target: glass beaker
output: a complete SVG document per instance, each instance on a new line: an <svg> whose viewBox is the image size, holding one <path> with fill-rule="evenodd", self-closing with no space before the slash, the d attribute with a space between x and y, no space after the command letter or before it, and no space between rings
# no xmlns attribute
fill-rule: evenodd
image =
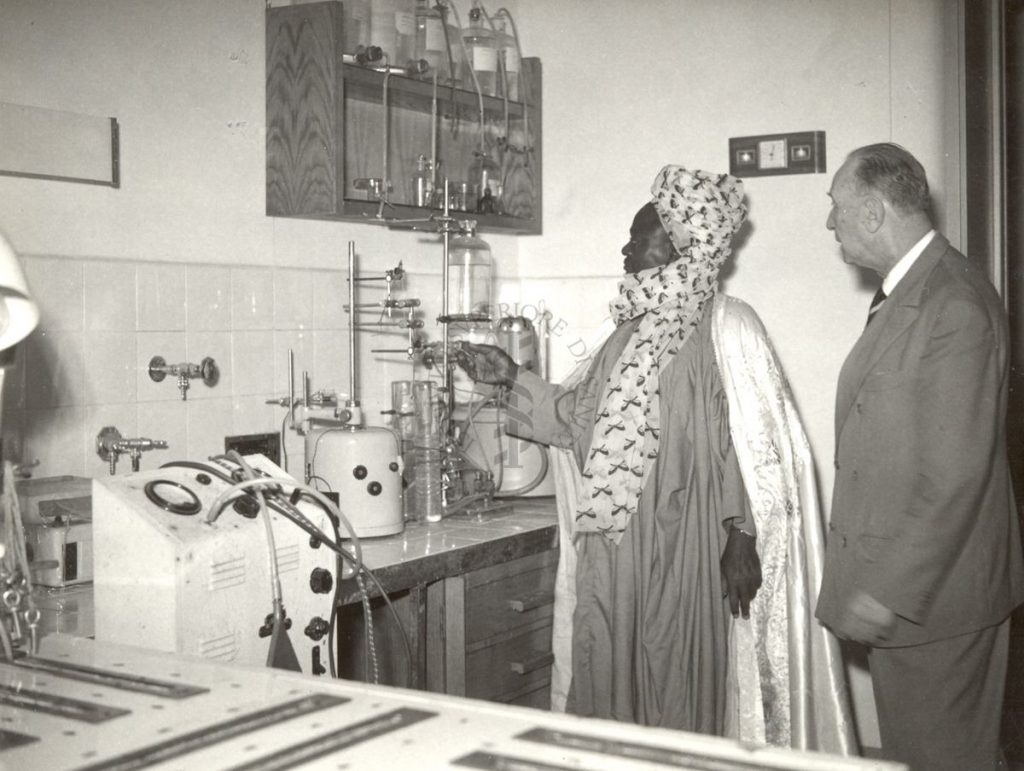
<svg viewBox="0 0 1024 771"><path fill-rule="evenodd" d="M403 498L404 516L407 521L440 521L442 514L441 481L441 407L433 381L392 381L393 426L399 434L403 466L404 493Z"/></svg>

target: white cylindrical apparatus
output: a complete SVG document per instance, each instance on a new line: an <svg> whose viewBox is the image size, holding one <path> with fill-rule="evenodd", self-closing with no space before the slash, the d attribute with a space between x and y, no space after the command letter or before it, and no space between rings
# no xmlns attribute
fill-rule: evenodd
<svg viewBox="0 0 1024 771"><path fill-rule="evenodd" d="M305 436L305 451L307 483L323 492L324 488L339 494L339 508L352 525L359 539L397 534L403 531L401 460L396 436L388 429L373 427L330 426L313 429ZM342 537L349 537L342 528Z"/></svg>

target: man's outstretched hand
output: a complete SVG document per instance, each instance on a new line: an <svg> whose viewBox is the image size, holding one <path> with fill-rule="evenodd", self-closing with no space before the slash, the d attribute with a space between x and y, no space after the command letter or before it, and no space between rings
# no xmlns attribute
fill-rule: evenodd
<svg viewBox="0 0 1024 771"><path fill-rule="evenodd" d="M474 382L511 387L518 373L518 365L506 352L496 346L463 342L458 342L454 352L455 360Z"/></svg>

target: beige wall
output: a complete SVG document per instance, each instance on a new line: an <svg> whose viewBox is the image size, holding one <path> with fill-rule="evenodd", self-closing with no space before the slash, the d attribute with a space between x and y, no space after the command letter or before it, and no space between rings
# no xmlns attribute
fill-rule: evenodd
<svg viewBox="0 0 1024 771"><path fill-rule="evenodd" d="M544 125L545 181L544 236L519 240L519 275L533 279L523 289L524 300L534 293L545 295L554 314L569 321L565 339L553 341L553 360L563 371L571 358L567 349L580 331L585 337L603 316L621 270L621 249L635 210L645 201L654 175L664 163L682 163L713 170L728 170L728 137L786 131L824 130L827 137L828 173L746 179L751 227L724 287L753 305L768 327L792 382L818 461L826 492L831 489L832 407L836 374L861 327L873 287L842 262L832 234L825 229L831 175L852 148L874 141L896 140L916 153L927 167L941 204L947 199L946 162L944 96L946 70L942 0L648 0L632 3L579 0L520 0L526 46L542 54L545 77Z"/></svg>
<svg viewBox="0 0 1024 771"><path fill-rule="evenodd" d="M264 0L0 0L0 100L119 118L122 142L122 186L120 190L0 176L0 225L46 287L42 340L25 349L46 351L14 379L24 389L5 410L5 434L47 473L103 473L92 453L91 438L108 422L149 437L176 430L175 454L216 452L225 432L273 431L279 416L258 406L263 398L282 394L286 350L299 347L297 367L319 373L315 386L345 389L347 342L322 287L340 287L347 240L355 240L364 268L389 268L399 259L423 276L415 290L435 306L441 249L436 239L367 225L271 219L264 216ZM751 228L725 289L753 304L770 331L789 376L818 461L826 508L832 481L832 407L836 374L863 321L870 289L856 271L843 265L826 221L830 176L850 149L869 142L894 139L918 154L931 173L942 213L959 211L955 132L947 118L954 93L944 0L522 0L512 3L526 54L542 57L544 73L544 235L533 237L488 236L502 277L502 300L544 305L560 323L551 348L556 373L563 372L606 313L629 223L657 170L667 161L725 171L729 136L814 129L826 131L829 174L748 179ZM226 377L215 397L232 415L178 401L170 383L158 397L144 379L144 363L157 353L170 360L207 355L192 333L215 333L225 352ZM362 389L372 416L384 405L387 381L409 375L401 360L379 363L363 353ZM212 275L223 283L232 311L213 322L197 317L193 296ZM81 366L82 390L32 390L45 376L47 366ZM107 278L121 286L126 315L112 322L95 308ZM855 681L865 742L878 744L863 679ZM321 276L319 312L299 313L290 304L309 303L308 275ZM244 300L254 285L273 310L255 320ZM61 353L82 345L81 365L65 365ZM114 351L98 332L115 331L124 347ZM49 270L67 270L81 285L55 280ZM147 309L154 303L173 308L157 320ZM946 215L951 236L959 233L954 217Z"/></svg>

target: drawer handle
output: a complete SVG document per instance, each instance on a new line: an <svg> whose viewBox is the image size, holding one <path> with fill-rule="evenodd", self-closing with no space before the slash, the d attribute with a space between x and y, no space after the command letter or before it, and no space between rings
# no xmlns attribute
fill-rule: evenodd
<svg viewBox="0 0 1024 771"><path fill-rule="evenodd" d="M553 602L553 597L551 592L541 591L520 599L512 599L508 601L508 605L511 610L518 613L523 613Z"/></svg>
<svg viewBox="0 0 1024 771"><path fill-rule="evenodd" d="M540 653L534 652L531 657L523 661L519 662L514 661L509 664L511 671L517 674L523 675L553 664L554 658L554 653L549 651Z"/></svg>

